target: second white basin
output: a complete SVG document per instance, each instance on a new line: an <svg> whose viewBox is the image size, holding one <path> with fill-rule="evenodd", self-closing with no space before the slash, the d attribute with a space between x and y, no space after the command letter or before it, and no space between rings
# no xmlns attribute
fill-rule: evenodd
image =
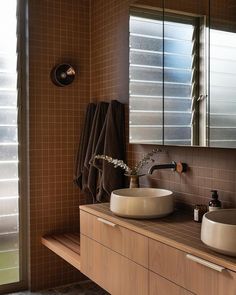
<svg viewBox="0 0 236 295"><path fill-rule="evenodd" d="M172 192L168 190L153 188L131 188L127 189L121 189L113 191L111 195L110 206L110 210L117 215L124 217L132 218L145 219L162 217L167 215L173 212L174 208L174 197Z"/></svg>
<svg viewBox="0 0 236 295"><path fill-rule="evenodd" d="M217 252L232 256L236 256L236 209L222 209L217 211L212 211L205 214L203 218L201 230L201 239L204 243Z"/></svg>

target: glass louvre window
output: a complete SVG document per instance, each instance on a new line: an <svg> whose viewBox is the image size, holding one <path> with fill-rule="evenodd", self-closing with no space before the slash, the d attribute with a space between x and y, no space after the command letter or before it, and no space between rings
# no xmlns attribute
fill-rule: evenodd
<svg viewBox="0 0 236 295"><path fill-rule="evenodd" d="M16 16L17 0L1 1L0 14L0 102L0 285L8 284L19 281L19 225L18 202L19 197L18 192L18 135L17 117L18 113L17 106L17 58L16 49L17 39L16 35L17 21Z"/></svg>
<svg viewBox="0 0 236 295"><path fill-rule="evenodd" d="M186 145L190 145L194 140L194 131L193 122L197 120L194 111L194 101L197 96L197 63L196 52L197 48L196 44L197 40L196 35L196 19L190 17L165 15L165 19L163 23L162 14L148 15L135 15L135 13L130 16L130 63L129 67L130 85L130 143L145 143Z"/></svg>
<svg viewBox="0 0 236 295"><path fill-rule="evenodd" d="M236 59L235 54L236 46L235 33L221 30L210 29L210 103L210 133L209 131L210 138L209 143L211 147L227 147L236 148L236 101L235 92L236 88L235 84L236 78Z"/></svg>
<svg viewBox="0 0 236 295"><path fill-rule="evenodd" d="M130 75L129 89L130 93L129 98L129 105L130 109L129 124L130 127L129 136L130 143L150 143L163 144L163 58L163 23L161 13L157 18L153 17L141 17L133 15L130 16L130 35L129 39L130 43L129 68L129 77Z"/></svg>
<svg viewBox="0 0 236 295"><path fill-rule="evenodd" d="M196 127L197 110L195 107L198 96L197 65L198 55L197 51L198 49L196 32L197 30L196 19L179 16L178 18L167 16L164 23L164 99L164 145L187 145L196 144L196 138L198 137L194 128L194 123Z"/></svg>

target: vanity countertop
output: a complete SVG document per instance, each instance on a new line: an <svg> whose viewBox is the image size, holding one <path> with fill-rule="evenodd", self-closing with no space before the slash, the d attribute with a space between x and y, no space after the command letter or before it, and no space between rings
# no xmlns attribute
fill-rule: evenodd
<svg viewBox="0 0 236 295"><path fill-rule="evenodd" d="M109 210L109 203L101 203L103 204L83 205L79 209L110 221L116 224L163 243L201 258L222 266L236 272L236 258L219 254L213 251L203 244L200 238L201 224L193 221L192 215L183 211L177 211L166 217L158 219L143 220L122 218L115 215Z"/></svg>

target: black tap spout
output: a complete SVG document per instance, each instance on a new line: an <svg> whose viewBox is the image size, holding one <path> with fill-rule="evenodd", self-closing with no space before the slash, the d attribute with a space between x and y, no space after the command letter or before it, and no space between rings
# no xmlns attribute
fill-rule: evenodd
<svg viewBox="0 0 236 295"><path fill-rule="evenodd" d="M180 163L182 162L177 163L173 161L170 163L166 164L162 164L154 165L149 169L148 174L152 174L154 170L168 169L172 169L173 171L177 171L179 173L186 172L187 170L187 164L185 163Z"/></svg>
<svg viewBox="0 0 236 295"><path fill-rule="evenodd" d="M176 166L177 166L176 162L172 161L171 163L165 164L160 164L154 165L151 167L150 168L148 172L148 174L152 174L154 170L170 169L173 169L174 172L176 170Z"/></svg>

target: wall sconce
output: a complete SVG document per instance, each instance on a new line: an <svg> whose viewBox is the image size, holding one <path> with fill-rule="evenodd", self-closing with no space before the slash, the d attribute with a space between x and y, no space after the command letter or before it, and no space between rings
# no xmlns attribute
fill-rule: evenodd
<svg viewBox="0 0 236 295"><path fill-rule="evenodd" d="M74 81L75 75L75 69L69 64L63 63L65 64L61 64L57 65L52 69L51 74L51 79L54 84L58 86L63 87L69 85Z"/></svg>

